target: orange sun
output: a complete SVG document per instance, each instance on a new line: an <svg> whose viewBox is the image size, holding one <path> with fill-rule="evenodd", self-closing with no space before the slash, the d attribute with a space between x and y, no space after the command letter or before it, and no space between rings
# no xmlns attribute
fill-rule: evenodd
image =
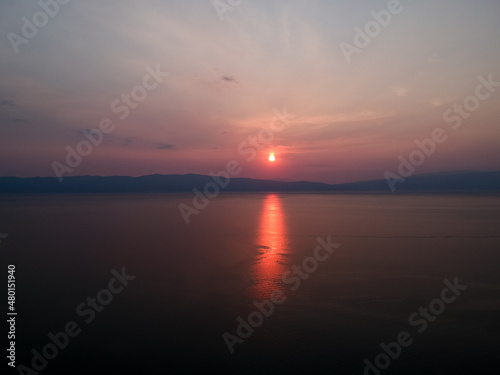
<svg viewBox="0 0 500 375"><path fill-rule="evenodd" d="M269 157L269 161L274 162L275 160L275 158L274 153L271 153Z"/></svg>

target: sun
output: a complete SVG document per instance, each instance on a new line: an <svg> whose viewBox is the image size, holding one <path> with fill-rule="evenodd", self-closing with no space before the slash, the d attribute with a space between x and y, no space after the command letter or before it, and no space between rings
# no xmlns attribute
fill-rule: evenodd
<svg viewBox="0 0 500 375"><path fill-rule="evenodd" d="M271 153L269 157L269 161L274 162L276 159L274 153Z"/></svg>

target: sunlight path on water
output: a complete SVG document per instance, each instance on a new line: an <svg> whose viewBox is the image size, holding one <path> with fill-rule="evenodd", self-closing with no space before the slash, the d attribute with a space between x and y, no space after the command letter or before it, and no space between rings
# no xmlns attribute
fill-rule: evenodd
<svg viewBox="0 0 500 375"><path fill-rule="evenodd" d="M256 260L252 274L255 283L252 289L251 294L253 298L262 299L269 299L270 295L273 290L282 289L281 284L281 279L282 275L286 270L288 250L289 245L285 218L280 197L276 194L268 194L265 199L256 236L256 242L259 253Z"/></svg>

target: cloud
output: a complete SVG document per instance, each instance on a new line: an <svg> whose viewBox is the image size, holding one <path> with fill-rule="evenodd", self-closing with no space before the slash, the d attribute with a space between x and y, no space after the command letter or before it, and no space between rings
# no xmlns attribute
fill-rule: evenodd
<svg viewBox="0 0 500 375"><path fill-rule="evenodd" d="M161 144L156 148L158 149L165 150L169 149L173 149L174 147L173 145L169 144Z"/></svg>
<svg viewBox="0 0 500 375"><path fill-rule="evenodd" d="M239 84L238 80L234 76L228 75L223 75L219 77L200 77L199 82L205 87L217 91L222 92L229 89L230 86L227 84Z"/></svg>
<svg viewBox="0 0 500 375"><path fill-rule="evenodd" d="M0 102L0 106L15 107L17 106L15 102L12 100L1 100Z"/></svg>
<svg viewBox="0 0 500 375"><path fill-rule="evenodd" d="M120 147L124 147L138 149L148 149L167 150L174 149L174 145L166 143L160 143L134 136L127 136L127 137L112 135L114 136L106 135L106 137L110 137L112 143L116 146ZM86 131L84 130L81 132L83 133Z"/></svg>
<svg viewBox="0 0 500 375"><path fill-rule="evenodd" d="M240 83L232 76L223 75L222 77L221 75L221 80L226 81L224 82L235 83Z"/></svg>
<svg viewBox="0 0 500 375"><path fill-rule="evenodd" d="M129 138L124 138L123 141L122 146L126 146L125 147L132 145L132 144L134 141L133 139Z"/></svg>
<svg viewBox="0 0 500 375"><path fill-rule="evenodd" d="M392 89L394 92L398 97L402 97L407 96L408 92L408 89L401 87L393 87Z"/></svg>

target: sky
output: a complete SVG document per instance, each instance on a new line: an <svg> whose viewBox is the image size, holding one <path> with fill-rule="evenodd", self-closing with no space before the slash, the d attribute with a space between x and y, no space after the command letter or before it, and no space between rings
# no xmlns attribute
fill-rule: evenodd
<svg viewBox="0 0 500 375"><path fill-rule="evenodd" d="M35 1L3 0L0 6L0 176L68 176L91 175L205 174L225 170L229 160L236 160L241 167L240 177L337 183L384 178L388 171L397 175L402 160L413 160L414 173L500 170L499 138L500 80L500 2L488 0L392 1L328 0L158 0L62 1L49 0ZM91 145L87 139L105 118L111 121L100 142ZM417 142L429 139L442 128L440 142L426 143L432 152L418 154ZM80 159L71 166L67 160L68 149L75 150L80 143ZM285 122L276 117L285 110L289 114ZM270 153L277 155L275 163L267 160ZM251 160L251 149L259 149Z"/></svg>

